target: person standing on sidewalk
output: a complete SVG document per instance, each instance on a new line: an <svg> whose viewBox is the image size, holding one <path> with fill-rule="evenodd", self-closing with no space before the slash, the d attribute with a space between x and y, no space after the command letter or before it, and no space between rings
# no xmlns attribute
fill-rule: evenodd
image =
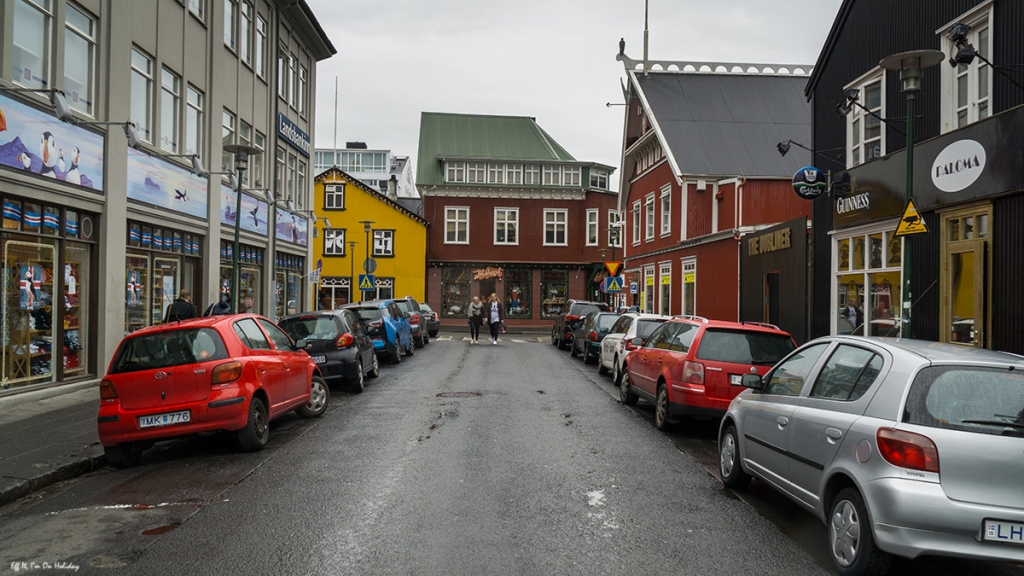
<svg viewBox="0 0 1024 576"><path fill-rule="evenodd" d="M496 345L502 324L504 315L503 305L498 299L496 293L491 293L488 304L486 307L486 320L489 325L492 342L493 345Z"/></svg>
<svg viewBox="0 0 1024 576"><path fill-rule="evenodd" d="M477 344L481 326L483 322L483 312L484 306L478 296L474 296L473 299L468 308L469 319L469 323L471 334L471 344Z"/></svg>
<svg viewBox="0 0 1024 576"><path fill-rule="evenodd" d="M182 289L179 293L178 297L173 303L168 306L165 316L164 323L172 322L196 318L199 316L196 308L191 302L190 295L190 291L186 289Z"/></svg>

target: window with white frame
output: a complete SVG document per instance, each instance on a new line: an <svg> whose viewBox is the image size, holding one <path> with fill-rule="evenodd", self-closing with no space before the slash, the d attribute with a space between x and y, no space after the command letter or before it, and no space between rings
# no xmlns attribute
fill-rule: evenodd
<svg viewBox="0 0 1024 576"><path fill-rule="evenodd" d="M185 129L185 154L201 154L201 150L203 119L204 94L190 85L187 87Z"/></svg>
<svg viewBox="0 0 1024 576"><path fill-rule="evenodd" d="M485 176L486 164L482 163L467 163L467 183L485 183Z"/></svg>
<svg viewBox="0 0 1024 576"><path fill-rule="evenodd" d="M561 209L544 209L545 230L544 245L566 245L567 210Z"/></svg>
<svg viewBox="0 0 1024 576"><path fill-rule="evenodd" d="M131 60L130 101L130 117L135 124L139 137L148 142L152 142L151 128L152 124L153 76L153 63L151 58L136 47L133 46Z"/></svg>
<svg viewBox="0 0 1024 576"><path fill-rule="evenodd" d="M224 44L232 50L236 50L237 46L236 31L235 25L237 10L238 12L237 0L225 0L224 27Z"/></svg>
<svg viewBox="0 0 1024 576"><path fill-rule="evenodd" d="M660 216L661 226L661 235L664 236L669 235L671 231L671 185L666 185L662 187L660 195L660 208L661 212Z"/></svg>
<svg viewBox="0 0 1024 576"><path fill-rule="evenodd" d="M278 146L276 150L275 181L275 195L284 193L284 187L283 183L285 175L286 157L286 153L283 147Z"/></svg>
<svg viewBox="0 0 1024 576"><path fill-rule="evenodd" d="M298 161L297 178L297 193L296 202L297 208L301 210L306 208L307 188L306 190L307 172L307 163L301 159Z"/></svg>
<svg viewBox="0 0 1024 576"><path fill-rule="evenodd" d="M506 165L506 180L508 184L522 184L522 174L523 170L522 165L514 164Z"/></svg>
<svg viewBox="0 0 1024 576"><path fill-rule="evenodd" d="M373 230L373 256L387 257L394 256L394 230Z"/></svg>
<svg viewBox="0 0 1024 576"><path fill-rule="evenodd" d="M181 77L165 67L163 67L161 77L161 97L160 106L161 110L160 135L160 145L161 149L177 154L178 150L179 126L180 94Z"/></svg>
<svg viewBox="0 0 1024 576"><path fill-rule="evenodd" d="M226 172L233 171L233 155L223 148L234 143L234 136L236 129L236 118L234 114L225 108L222 113L222 162L221 171Z"/></svg>
<svg viewBox="0 0 1024 576"><path fill-rule="evenodd" d="M885 153L884 134L880 118L884 117L884 100L883 93L884 77L883 70L879 69L847 88L858 90L858 102L872 113L865 112L860 106L853 105L847 117L847 134L848 166L855 166L879 158Z"/></svg>
<svg viewBox="0 0 1024 576"><path fill-rule="evenodd" d="M682 301L681 314L686 315L692 315L696 314L695 308L696 262L696 258L682 259L682 284L681 295Z"/></svg>
<svg viewBox="0 0 1024 576"><path fill-rule="evenodd" d="M287 48L282 45L278 48L277 63L277 93L280 98L287 100L288 86L288 65Z"/></svg>
<svg viewBox="0 0 1024 576"><path fill-rule="evenodd" d="M288 96L287 101L292 108L296 108L296 102L298 90L298 60L295 54L288 54L288 70L289 74L287 82L287 88Z"/></svg>
<svg viewBox="0 0 1024 576"><path fill-rule="evenodd" d="M262 16L256 15L256 31L254 52L256 73L262 78L266 78L266 65L267 33L267 23Z"/></svg>
<svg viewBox="0 0 1024 576"><path fill-rule="evenodd" d="M64 87L63 87L69 106L91 116L94 94L96 38L96 24L95 19L69 2L65 15Z"/></svg>
<svg viewBox="0 0 1024 576"><path fill-rule="evenodd" d="M298 103L298 111L301 116L305 116L307 111L308 73L307 69L305 65L299 65L298 88L298 93L297 97Z"/></svg>
<svg viewBox="0 0 1024 576"><path fill-rule="evenodd" d="M655 203L654 194L652 193L646 197L644 207L645 240L646 241L650 241L654 238L655 232Z"/></svg>
<svg viewBox="0 0 1024 576"><path fill-rule="evenodd" d="M206 0L188 0L188 7L189 11L201 20L203 20L205 11L205 6Z"/></svg>
<svg viewBox="0 0 1024 576"><path fill-rule="evenodd" d="M333 256L342 257L346 255L345 248L346 240L345 242L346 229L326 229L324 233L323 256Z"/></svg>
<svg viewBox="0 0 1024 576"><path fill-rule="evenodd" d="M518 237L517 233L519 212L518 208L495 208L495 233L494 244L518 244Z"/></svg>
<svg viewBox="0 0 1024 576"><path fill-rule="evenodd" d="M616 210L608 210L608 245L612 247L622 247L622 215L620 211Z"/></svg>
<svg viewBox="0 0 1024 576"><path fill-rule="evenodd" d="M331 210L345 210L345 184L326 184L324 188L324 209Z"/></svg>
<svg viewBox="0 0 1024 576"><path fill-rule="evenodd" d="M590 187L603 190L608 188L608 175L607 171L594 168L590 169Z"/></svg>
<svg viewBox="0 0 1024 576"><path fill-rule="evenodd" d="M446 162L446 182L465 182L465 163L461 162Z"/></svg>
<svg viewBox="0 0 1024 576"><path fill-rule="evenodd" d="M540 169L539 165L528 164L523 167L524 173L524 178L523 183L526 185L540 185Z"/></svg>
<svg viewBox="0 0 1024 576"><path fill-rule="evenodd" d="M561 186L561 170L559 166L543 165L543 185L548 186Z"/></svg>
<svg viewBox="0 0 1024 576"><path fill-rule="evenodd" d="M263 152L265 148L265 136L257 130L252 144L261 152L250 156L250 170L254 188L261 188L264 181L264 156Z"/></svg>
<svg viewBox="0 0 1024 576"><path fill-rule="evenodd" d="M14 3L13 32L13 70L12 79L17 83L28 88L49 89L50 56L53 8L51 0L18 0Z"/></svg>
<svg viewBox="0 0 1024 576"><path fill-rule="evenodd" d="M567 166L563 168L563 185L568 186L580 186L581 178L581 167L577 167Z"/></svg>
<svg viewBox="0 0 1024 576"><path fill-rule="evenodd" d="M445 244L468 244L469 211L468 207L446 207L445 212L446 235L445 240Z"/></svg>
<svg viewBox="0 0 1024 576"><path fill-rule="evenodd" d="M254 9L252 5L245 1L240 4L239 37L239 54L242 61L247 65L251 65L252 57L252 52L251 47L253 31L253 17Z"/></svg>
<svg viewBox="0 0 1024 576"><path fill-rule="evenodd" d="M987 117L991 115L991 106L992 74L989 66L977 56L968 64L959 64L954 68L942 65L943 97L943 132L959 128ZM992 5L988 4L983 7L972 11L956 20L956 24L964 24L969 27L965 39L983 58L990 59L992 47L991 27L990 25ZM943 49L946 54L955 55L959 50L948 37L951 27L941 31Z"/></svg>
<svg viewBox="0 0 1024 576"><path fill-rule="evenodd" d="M903 243L901 237L896 237L890 226L878 226L858 233L833 236L833 268L835 276L835 297L832 329L834 334L851 334L877 337L898 335L898 320L901 314L902 261Z"/></svg>
<svg viewBox="0 0 1024 576"><path fill-rule="evenodd" d="M599 209L588 209L586 212L586 224L587 228L586 245L591 246L598 245L599 241Z"/></svg>
<svg viewBox="0 0 1024 576"><path fill-rule="evenodd" d="M298 204L296 197L297 169L297 157L293 154L288 154L287 163L286 197L286 199Z"/></svg>
<svg viewBox="0 0 1024 576"><path fill-rule="evenodd" d="M633 205L632 214L632 244L637 246L640 242L641 234L641 205L640 201L635 201Z"/></svg>
<svg viewBox="0 0 1024 576"><path fill-rule="evenodd" d="M493 184L496 183L500 184L504 182L504 164L487 164L487 183Z"/></svg>

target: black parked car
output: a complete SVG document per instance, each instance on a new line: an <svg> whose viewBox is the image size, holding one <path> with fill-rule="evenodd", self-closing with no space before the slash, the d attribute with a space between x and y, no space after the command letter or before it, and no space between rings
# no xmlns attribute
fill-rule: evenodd
<svg viewBox="0 0 1024 576"><path fill-rule="evenodd" d="M341 309L303 313L287 316L278 323L294 340L304 339L306 343L305 349L320 369L323 379L329 384L347 382L353 391L362 392L365 387L365 377L374 378L379 375L379 364L373 343L364 328L362 321L352 311Z"/></svg>
<svg viewBox="0 0 1024 576"><path fill-rule="evenodd" d="M551 342L562 350L566 349L573 338L574 331L581 326L586 315L592 312L609 311L609 305L603 302L597 302L577 300L568 300L563 307L561 313L554 321L551 336Z"/></svg>
<svg viewBox="0 0 1024 576"><path fill-rule="evenodd" d="M420 309L423 314L427 329L428 335L432 338L438 335L440 327L440 322L439 315L434 311L431 308L427 303L420 303Z"/></svg>
<svg viewBox="0 0 1024 576"><path fill-rule="evenodd" d="M403 298L395 298L394 300L403 312L409 314L409 322L411 326L414 343L416 348L422 348L429 343L429 334L420 308L420 304L411 296L407 296Z"/></svg>
<svg viewBox="0 0 1024 576"><path fill-rule="evenodd" d="M620 313L608 312L591 312L586 316L582 325L574 331L574 335L571 347L571 356L582 355L586 364L597 363L600 358L602 341L620 316Z"/></svg>

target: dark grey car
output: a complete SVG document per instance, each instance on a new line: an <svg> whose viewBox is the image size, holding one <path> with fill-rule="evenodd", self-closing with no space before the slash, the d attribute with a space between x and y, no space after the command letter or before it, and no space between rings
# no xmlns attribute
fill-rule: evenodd
<svg viewBox="0 0 1024 576"><path fill-rule="evenodd" d="M290 315L281 320L278 325L295 340L304 339L306 343L305 350L318 366L325 381L329 384L347 383L354 392L362 392L365 387L365 379L379 376L379 364L373 343L360 320L351 310L337 309Z"/></svg>
<svg viewBox="0 0 1024 576"><path fill-rule="evenodd" d="M406 297L393 299L403 312L409 314L409 321L411 328L414 342L416 348L422 348L429 343L429 337L428 330L425 323L424 316L420 309L420 305L411 295Z"/></svg>

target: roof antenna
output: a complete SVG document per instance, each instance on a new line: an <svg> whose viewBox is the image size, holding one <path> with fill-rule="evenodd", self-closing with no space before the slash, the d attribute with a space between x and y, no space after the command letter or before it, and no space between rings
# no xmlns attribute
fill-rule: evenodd
<svg viewBox="0 0 1024 576"><path fill-rule="evenodd" d="M645 18L644 41L644 55L643 72L645 77L648 76L648 14L649 0L645 0Z"/></svg>

